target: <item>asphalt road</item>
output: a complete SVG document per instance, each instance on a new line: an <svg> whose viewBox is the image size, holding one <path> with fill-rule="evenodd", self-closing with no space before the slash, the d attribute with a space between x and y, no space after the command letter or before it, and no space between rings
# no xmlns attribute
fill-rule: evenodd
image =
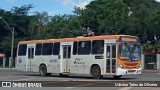
<svg viewBox="0 0 160 90"><path fill-rule="evenodd" d="M104 78L98 80L92 79L92 77L91 76L81 75L82 76L75 75L71 75L68 77L60 77L59 75L53 74L51 76L43 77L39 76L39 74L38 73L28 72L18 71L13 69L13 70L4 69L0 69L0 81L13 81L11 82L20 81L24 82L31 81L36 81L44 83L42 85L42 86L44 85L50 88L52 87L52 88L60 90L85 90L83 89L92 90L106 90L107 87L107 90L135 90L139 89L144 90L151 90L151 89L155 90L159 90L159 87L124 87L115 87L115 85L119 85L119 83L124 84L129 84L129 86L131 85L128 83L134 83L136 84L140 82L144 83L148 82L149 83L155 83L159 85L159 83L155 81L160 81L160 73L158 72L145 72L140 75L136 75L122 76L122 78L117 80L118 79L115 79L111 76L104 76ZM9 90L8 88L7 90ZM154 82L151 82L152 81Z"/></svg>

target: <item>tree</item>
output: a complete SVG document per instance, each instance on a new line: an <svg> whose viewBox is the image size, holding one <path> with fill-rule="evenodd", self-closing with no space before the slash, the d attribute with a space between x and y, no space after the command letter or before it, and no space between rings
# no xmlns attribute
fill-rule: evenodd
<svg viewBox="0 0 160 90"><path fill-rule="evenodd" d="M156 12L158 8L156 8L160 5L154 0L124 0L128 7L129 9L130 7L130 16L128 18L128 28L126 32L125 33L133 35L140 37L141 40L143 44L145 43L152 42L153 39L154 41L155 31L152 27L153 27L153 24L150 22L156 22L159 20L153 19L156 14L154 13ZM158 29L157 27L156 29Z"/></svg>
<svg viewBox="0 0 160 90"><path fill-rule="evenodd" d="M74 37L83 35L83 31L81 30L83 30L81 26L80 27L80 23L79 20L77 16L68 15L64 15L60 16L61 15L55 15L57 16L53 16L51 19L51 20L47 25L47 27L46 25L42 31L41 32L41 36L42 34L41 38L45 39L48 38L61 38Z"/></svg>
<svg viewBox="0 0 160 90"><path fill-rule="evenodd" d="M37 12L35 12L35 15L30 17L31 19L30 18L31 23L30 23L28 31L29 31L30 38L31 40L36 39L40 39L41 37L41 33L40 32L44 27L45 26L48 24L50 17L47 12L41 12L43 13Z"/></svg>
<svg viewBox="0 0 160 90"><path fill-rule="evenodd" d="M33 8L33 5L31 4L27 4L29 5L24 5L20 7L13 7L11 10L12 13L18 16L25 16L23 15L27 16L28 15L28 11L32 8Z"/></svg>
<svg viewBox="0 0 160 90"><path fill-rule="evenodd" d="M28 15L27 17L28 11L33 7L30 5L25 5L19 8L17 7L12 8L12 10L10 11L0 10L0 14L1 14L0 16L7 22L10 28L14 27L15 29L15 34L14 38L15 36L14 51L14 57L16 54L16 48L19 41L24 40L28 40L28 35L29 37L28 31L28 27L30 23L30 19ZM10 48L11 42L11 34L12 34L8 28L3 21L1 22L0 23L0 34L3 34L0 37L1 38L0 41L0 51L2 51L7 55L5 56L10 56L11 46Z"/></svg>
<svg viewBox="0 0 160 90"><path fill-rule="evenodd" d="M96 35L109 34L117 34L122 33L122 32L126 27L126 20L128 13L128 9L126 5L123 1L124 0L96 0L94 1L93 1L89 4L88 4L84 10L82 10L76 9L75 11L78 15L80 12L80 16L82 25L85 29L90 28L91 30L91 31L95 32Z"/></svg>

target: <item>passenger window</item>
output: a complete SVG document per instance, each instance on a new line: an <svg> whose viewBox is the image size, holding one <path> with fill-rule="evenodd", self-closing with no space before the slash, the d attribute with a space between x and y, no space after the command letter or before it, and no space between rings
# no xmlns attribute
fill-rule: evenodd
<svg viewBox="0 0 160 90"><path fill-rule="evenodd" d="M23 44L19 45L18 55L21 56L25 56L26 55L27 45L28 44Z"/></svg>
<svg viewBox="0 0 160 90"><path fill-rule="evenodd" d="M112 44L112 58L116 58L116 44Z"/></svg>
<svg viewBox="0 0 160 90"><path fill-rule="evenodd" d="M36 43L36 48L35 55L41 55L42 49L42 43L38 43L37 45Z"/></svg>
<svg viewBox="0 0 160 90"><path fill-rule="evenodd" d="M104 52L104 40L96 40L92 41L92 54L103 54Z"/></svg>
<svg viewBox="0 0 160 90"><path fill-rule="evenodd" d="M73 55L76 55L77 53L77 42L76 40L73 44Z"/></svg>
<svg viewBox="0 0 160 90"><path fill-rule="evenodd" d="M43 43L43 46L42 55L52 55L53 43Z"/></svg>
<svg viewBox="0 0 160 90"><path fill-rule="evenodd" d="M61 43L58 42L54 43L53 54L54 55L59 55L60 48L60 44Z"/></svg>
<svg viewBox="0 0 160 90"><path fill-rule="evenodd" d="M78 54L81 55L85 55L90 54L91 50L91 41L79 41L78 44Z"/></svg>

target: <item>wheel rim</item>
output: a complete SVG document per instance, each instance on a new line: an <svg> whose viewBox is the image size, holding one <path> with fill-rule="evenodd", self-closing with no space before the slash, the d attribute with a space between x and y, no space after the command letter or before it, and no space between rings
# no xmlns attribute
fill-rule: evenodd
<svg viewBox="0 0 160 90"><path fill-rule="evenodd" d="M97 69L95 69L93 74L96 76L99 75L99 70Z"/></svg>
<svg viewBox="0 0 160 90"><path fill-rule="evenodd" d="M44 67L41 67L41 71L40 69L41 75L44 75L46 71Z"/></svg>

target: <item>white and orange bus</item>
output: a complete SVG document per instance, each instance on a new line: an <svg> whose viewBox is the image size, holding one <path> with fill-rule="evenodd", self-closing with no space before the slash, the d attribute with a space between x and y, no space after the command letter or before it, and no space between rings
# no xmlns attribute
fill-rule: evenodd
<svg viewBox="0 0 160 90"><path fill-rule="evenodd" d="M50 75L53 73L57 73L62 76L62 75L79 74L92 75L94 79L98 79L100 78L104 75L111 75L115 78L119 78L123 75L140 74L141 74L142 67L141 58L141 47L140 43L139 38L135 36L125 35L102 35L104 36L99 36L81 37L73 38L53 39L41 40L23 41L19 42L18 46L17 55L17 61L16 68L19 70L26 71L39 72L41 76L45 76Z"/></svg>

